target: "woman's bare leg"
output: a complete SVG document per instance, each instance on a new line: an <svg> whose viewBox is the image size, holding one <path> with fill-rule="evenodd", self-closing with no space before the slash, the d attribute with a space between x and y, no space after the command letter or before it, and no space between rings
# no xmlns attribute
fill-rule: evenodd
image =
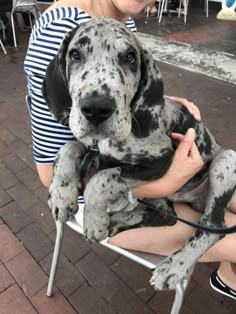
<svg viewBox="0 0 236 314"><path fill-rule="evenodd" d="M109 242L113 244L127 249L131 249L143 251L155 254L165 255L169 255L181 248L185 243L194 233L195 229L179 221L174 226L152 227L148 227L136 229L131 229L120 233L111 238ZM236 246L236 234L225 235L225 237L219 241L202 256L201 261L206 262L226 261L236 263L236 255L231 248ZM197 223L201 216L201 214L193 210L187 204L175 203L175 210L178 216ZM231 212L227 211L225 215L225 222L228 227L236 225L236 216L233 212L236 212L236 195L230 204Z"/></svg>
<svg viewBox="0 0 236 314"><path fill-rule="evenodd" d="M194 229L178 221L174 226L152 227L148 227L135 229L131 229L120 233L112 237L109 242L115 245L128 249L143 251L150 253L168 256L183 246L187 239L194 233ZM185 204L175 204L175 209L178 216L192 221L198 221L201 215Z"/></svg>

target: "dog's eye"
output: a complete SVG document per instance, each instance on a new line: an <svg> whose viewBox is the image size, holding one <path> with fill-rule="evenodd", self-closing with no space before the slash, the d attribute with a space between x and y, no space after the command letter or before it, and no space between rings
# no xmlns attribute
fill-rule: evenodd
<svg viewBox="0 0 236 314"><path fill-rule="evenodd" d="M136 54L134 52L130 52L128 53L127 53L126 57L126 61L131 64L135 63L136 61Z"/></svg>
<svg viewBox="0 0 236 314"><path fill-rule="evenodd" d="M70 53L70 57L71 59L76 61L80 60L80 54L78 50L72 50Z"/></svg>

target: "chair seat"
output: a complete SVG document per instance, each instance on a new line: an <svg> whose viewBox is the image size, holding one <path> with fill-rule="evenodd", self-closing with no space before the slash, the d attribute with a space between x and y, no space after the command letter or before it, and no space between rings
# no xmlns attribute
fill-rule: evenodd
<svg viewBox="0 0 236 314"><path fill-rule="evenodd" d="M109 237L101 242L101 244L114 251L152 270L159 264L163 261L165 257L163 256L145 253L130 250L126 250L110 244L108 243ZM56 227L57 231L56 234L56 238L51 267L48 284L47 292L47 296L52 296L55 277L62 243L63 237L63 225L60 221L56 221ZM184 294L188 284L191 273L191 271L188 279L177 283L176 288L175 298L172 307L171 314L179 314L183 302ZM80 209L74 218L67 222L68 226L75 231L83 235L83 207L80 203Z"/></svg>
<svg viewBox="0 0 236 314"><path fill-rule="evenodd" d="M104 240L100 242L103 246L107 247L112 250L146 267L150 269L154 269L161 261L165 259L165 256L164 256L153 254L146 253L132 250L127 250L113 245L108 242L109 241L109 237ZM75 214L74 218L67 222L67 225L72 229L77 232L81 234L83 234L83 209L84 205L80 204L80 208L76 215Z"/></svg>

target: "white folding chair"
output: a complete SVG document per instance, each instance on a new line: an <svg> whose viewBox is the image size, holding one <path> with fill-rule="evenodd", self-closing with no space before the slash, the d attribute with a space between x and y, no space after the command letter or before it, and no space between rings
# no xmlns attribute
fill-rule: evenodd
<svg viewBox="0 0 236 314"><path fill-rule="evenodd" d="M114 251L152 270L154 270L157 265L162 262L166 258L163 256L157 255L123 249L108 243L109 238L108 238L100 242L103 246L105 246ZM55 277L62 244L63 236L63 223L56 221L56 239L49 278L47 292L47 296L52 296ZM180 312L184 297L184 293L187 287L191 274L190 272L188 279L183 282L179 282L176 287L175 299L172 307L171 314L176 314L180 313ZM74 218L67 222L68 226L75 231L83 235L83 224L82 226L83 218L83 212L81 209L74 217Z"/></svg>
<svg viewBox="0 0 236 314"><path fill-rule="evenodd" d="M167 11L168 0L159 0L158 11L158 12L157 16L159 23L161 23L162 17L163 12L166 11Z"/></svg>
<svg viewBox="0 0 236 314"><path fill-rule="evenodd" d="M39 18L40 14L40 12L37 1L35 0L11 0L13 1L11 15L12 30L13 32L14 46L17 47L16 37L15 30L14 18L14 14L18 12L27 12L29 15L30 25L32 29L32 21L31 14L33 14L35 21Z"/></svg>
<svg viewBox="0 0 236 314"><path fill-rule="evenodd" d="M188 2L190 1L186 0L180 0L179 3L178 13L178 17L179 19L181 14L184 15L184 23L186 23L188 11ZM181 9L181 4L183 4L183 12Z"/></svg>
<svg viewBox="0 0 236 314"><path fill-rule="evenodd" d="M222 0L209 0L205 0L205 5L206 17L210 16L209 15L209 2L215 2L222 3ZM224 1L226 0L223 0Z"/></svg>
<svg viewBox="0 0 236 314"><path fill-rule="evenodd" d="M179 4L178 13L178 17L179 19L181 14L184 15L184 23L186 23L188 11L188 0L180 0ZM160 23L161 23L163 12L168 12L168 0L159 0L158 13L157 17L159 22ZM181 8L181 5L183 4L184 9L182 12ZM169 11L172 12L174 11Z"/></svg>
<svg viewBox="0 0 236 314"><path fill-rule="evenodd" d="M119 247L113 245L108 242L109 238L108 238L100 242L102 245L132 260L146 267L151 270L154 270L158 264L159 264L166 258L163 256L146 253L128 250L123 249ZM49 277L48 285L47 290L47 296L50 297L53 295L53 289L57 268L60 255L64 233L64 224L57 220L56 225L56 237L53 255ZM174 302L172 307L171 314L179 314L180 312L184 297L184 294L190 280L193 269L188 275L188 279L180 282L177 284ZM80 208L76 215L70 220L65 224L78 233L83 234L83 209L80 203ZM26 95L25 99L29 113L31 114L31 99L29 95Z"/></svg>

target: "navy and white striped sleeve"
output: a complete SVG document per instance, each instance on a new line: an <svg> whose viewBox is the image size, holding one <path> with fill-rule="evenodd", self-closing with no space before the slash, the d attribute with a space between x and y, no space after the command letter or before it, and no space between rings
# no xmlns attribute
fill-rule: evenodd
<svg viewBox="0 0 236 314"><path fill-rule="evenodd" d="M81 23L88 21L91 18L83 12L78 12L77 8L57 8L57 9L49 11L40 17L34 27L31 35L28 49L24 64L25 73L27 78L29 94L31 98L31 120L33 147L33 152L34 160L38 163L51 164L54 160L57 152L66 142L73 140L73 136L69 128L65 127L57 122L50 112L41 92L43 79L44 79L48 65L53 58L57 53L66 33Z"/></svg>

